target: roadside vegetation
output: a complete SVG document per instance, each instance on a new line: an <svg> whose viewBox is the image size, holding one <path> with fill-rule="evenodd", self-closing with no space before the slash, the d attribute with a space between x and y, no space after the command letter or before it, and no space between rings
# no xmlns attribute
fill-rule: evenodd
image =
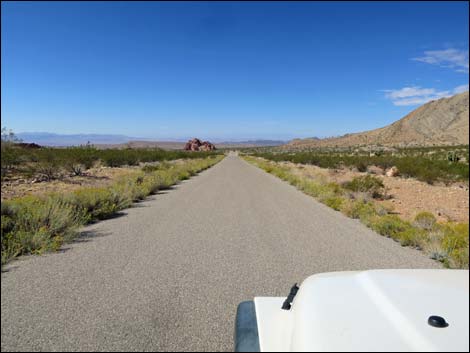
<svg viewBox="0 0 470 353"><path fill-rule="evenodd" d="M190 177L220 161L224 156L213 152L200 152L194 153L179 151L169 151L158 149L117 149L99 150L91 146L64 148L46 148L31 144L21 144L12 132L2 129L1 159L2 185L7 178L20 176L26 178L39 177L46 183L52 180L83 175L88 169L95 165L102 165L110 167L134 166L106 186L81 187L73 191L61 192L49 192L38 195L31 194L1 201L1 260L3 264L17 256L27 254L37 254L58 249L66 242L70 241L76 237L78 228L88 223L112 217L118 212L147 197Z"/></svg>
<svg viewBox="0 0 470 353"><path fill-rule="evenodd" d="M251 156L244 156L245 160L278 177L288 182L307 194L328 206L352 218L357 219L367 226L383 236L390 237L404 246L410 246L422 250L432 258L441 262L445 266L451 268L468 268L469 254L469 223L457 223L451 222L439 223L431 213L425 212L418 213L412 222L404 220L394 214L391 209L387 209L375 201L386 196L383 184L379 178L370 175L355 177L350 181L342 184L332 182L319 178L309 178L298 175L293 168L267 159Z"/></svg>
<svg viewBox="0 0 470 353"><path fill-rule="evenodd" d="M30 177L36 175L48 180L59 179L65 175L80 175L86 170L97 164L110 167L132 166L136 166L142 163L165 161L180 159L186 159L201 158L216 155L216 152L203 152L169 151L155 148L149 149L142 148L112 149L98 149L92 146L73 147L65 148L54 148L44 147L36 148L22 145L17 143L2 141L1 156L1 175L2 179L11 175L20 175L24 177Z"/></svg>
<svg viewBox="0 0 470 353"><path fill-rule="evenodd" d="M385 170L396 166L401 177L412 177L430 184L438 182L448 183L469 180L469 146L445 146L445 147L395 148L387 150L381 149L368 151L363 149L320 149L309 151L282 151L278 149L254 149L244 151L255 156L274 161L286 161L303 164L309 164L324 168L332 168L336 169L345 167L354 168L361 172L365 172L370 167L379 167Z"/></svg>
<svg viewBox="0 0 470 353"><path fill-rule="evenodd" d="M17 256L27 254L38 254L60 248L64 242L72 241L77 235L77 229L82 225L111 217L121 210L130 207L133 203L144 199L160 190L166 189L182 180L187 179L199 172L210 167L220 161L224 157L220 155L201 158L189 159L171 163L163 163L158 166L141 168L132 172L106 187L82 188L73 192L61 194L51 194L36 196L28 196L1 202L1 244L2 264Z"/></svg>

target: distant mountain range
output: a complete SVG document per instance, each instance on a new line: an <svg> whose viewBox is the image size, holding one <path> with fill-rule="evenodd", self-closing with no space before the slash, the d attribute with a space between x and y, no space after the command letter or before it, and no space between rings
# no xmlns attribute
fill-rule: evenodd
<svg viewBox="0 0 470 353"><path fill-rule="evenodd" d="M93 144L113 144L124 143L131 140L135 140L136 138L123 135L92 134L58 134L46 132L25 132L23 133L17 133L16 136L24 142L31 143L36 143L40 145L51 146L62 146L83 145L89 142Z"/></svg>
<svg viewBox="0 0 470 353"><path fill-rule="evenodd" d="M342 136L322 139L315 137L304 139L294 139L288 143L278 140L262 140L229 141L211 140L219 148L253 147L270 146L280 146L288 148L341 147L368 145L403 146L420 146L469 144L469 91L457 95L429 102L416 109L401 119L387 126L373 130L357 133L351 133ZM26 132L15 134L24 142L48 146L65 146L84 145L88 143L104 148L114 147L121 148L126 146L137 147L158 147L168 149L182 149L187 139L168 139L164 141L157 141L153 139L131 137L123 135L99 134L79 134L67 135L42 132Z"/></svg>
<svg viewBox="0 0 470 353"><path fill-rule="evenodd" d="M168 139L164 141L159 141L154 139L133 137L124 135L102 134L58 134L46 132L22 132L15 135L24 142L29 143L35 143L44 146L57 146L55 147L85 145L88 143L104 148L129 146L134 148L141 147L158 147L168 149L182 149L187 139ZM226 141L216 142L216 146L223 147L248 147L271 146L278 146L286 143L286 141L274 140L260 140L234 141Z"/></svg>
<svg viewBox="0 0 470 353"><path fill-rule="evenodd" d="M469 92L467 91L448 98L444 98L426 103L399 120L387 126L378 129L357 133L353 133L334 138L316 139L294 139L285 146L288 148L335 147L343 147L365 145L410 146L449 145L469 144Z"/></svg>

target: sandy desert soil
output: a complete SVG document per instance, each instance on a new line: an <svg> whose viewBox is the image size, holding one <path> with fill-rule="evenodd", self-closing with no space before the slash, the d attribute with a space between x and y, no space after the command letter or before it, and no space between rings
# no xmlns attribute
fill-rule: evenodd
<svg viewBox="0 0 470 353"><path fill-rule="evenodd" d="M3 200L30 195L36 195L55 192L59 193L73 191L83 187L93 187L104 186L110 183L117 178L124 176L136 171L136 168L120 168L98 167L89 169L81 176L66 176L63 178L50 181L42 181L37 178L26 179L19 177L15 177L10 180L2 182L1 193L1 199Z"/></svg>
<svg viewBox="0 0 470 353"><path fill-rule="evenodd" d="M382 175L376 175L382 179L385 186L387 195L392 197L388 200L377 201L386 206L392 207L394 212L405 219L411 220L418 212L427 211L433 213L439 221L446 221L469 222L469 187L468 183L456 183L448 186L444 185L430 185L412 178L393 177L389 177ZM296 164L285 162L283 164L296 167L301 174L314 178L322 178L323 180L341 183L351 180L355 176L364 175L368 174L346 169L326 169L315 166Z"/></svg>

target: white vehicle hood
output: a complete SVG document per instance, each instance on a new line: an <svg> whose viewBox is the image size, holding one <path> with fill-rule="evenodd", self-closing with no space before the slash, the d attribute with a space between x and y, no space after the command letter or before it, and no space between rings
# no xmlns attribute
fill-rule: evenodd
<svg viewBox="0 0 470 353"><path fill-rule="evenodd" d="M465 270L375 270L360 272L340 272L315 275L308 278L303 282L290 310L280 310L284 298L255 298L255 303L261 351L433 351L469 351L469 273ZM441 328L433 327L428 324L428 318L433 315L442 316L447 322L449 327Z"/></svg>

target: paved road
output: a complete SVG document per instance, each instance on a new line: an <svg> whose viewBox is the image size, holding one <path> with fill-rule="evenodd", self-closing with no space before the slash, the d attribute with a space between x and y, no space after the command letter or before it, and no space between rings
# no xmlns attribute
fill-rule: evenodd
<svg viewBox="0 0 470 353"><path fill-rule="evenodd" d="M11 263L2 274L1 289L1 351L14 350L96 350L145 351L232 350L233 324L237 303L255 296L285 296L293 283L315 273L327 271L381 268L430 268L439 266L417 251L402 247L393 241L377 235L362 225L316 202L287 184L235 156L228 156L219 164L186 182L128 210L121 216L85 228L83 237L60 253L26 257Z"/></svg>

